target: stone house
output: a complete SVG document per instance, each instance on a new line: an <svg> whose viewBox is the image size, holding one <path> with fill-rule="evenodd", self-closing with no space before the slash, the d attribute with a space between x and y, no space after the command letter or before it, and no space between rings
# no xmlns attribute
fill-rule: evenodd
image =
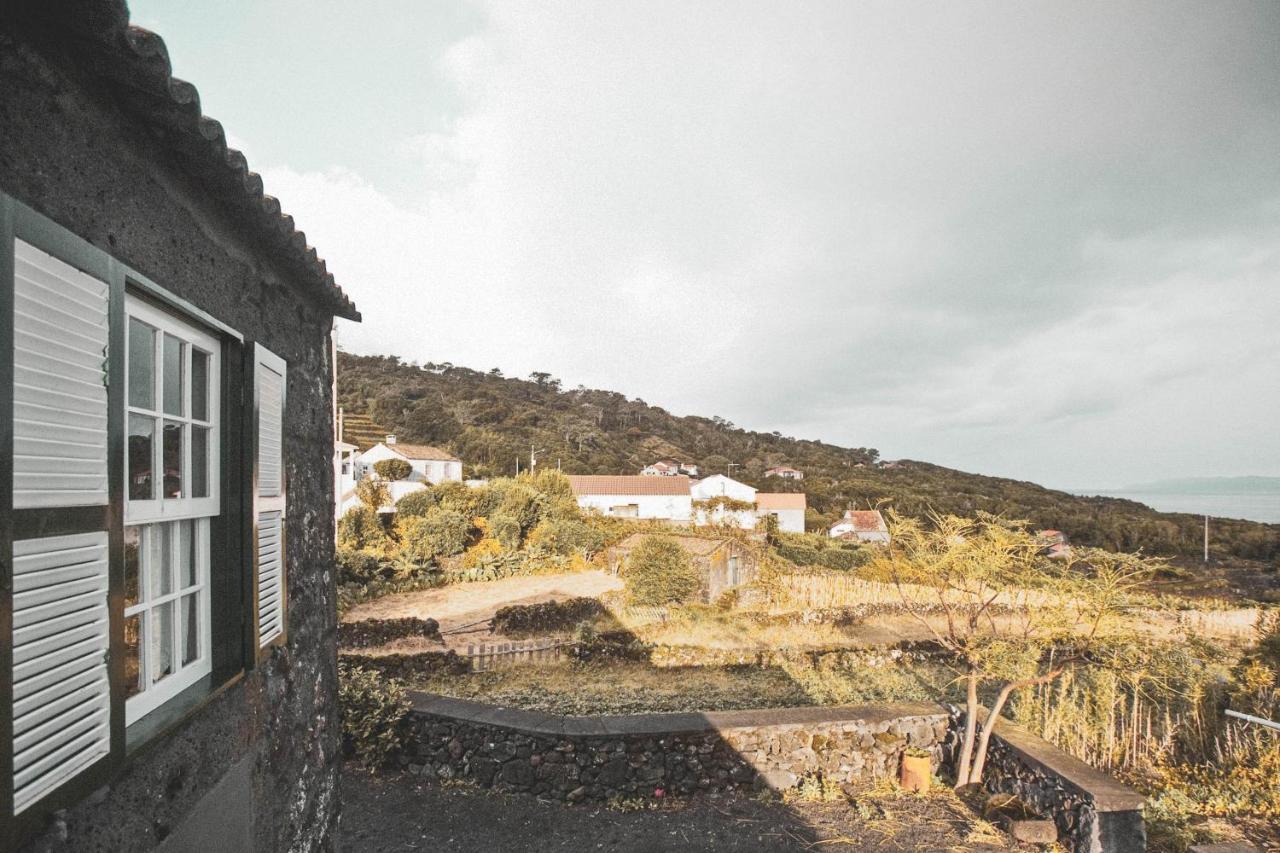
<svg viewBox="0 0 1280 853"><path fill-rule="evenodd" d="M714 603L726 590L751 583L756 577L759 566L759 557L755 552L736 540L727 538L713 538L670 534L669 538L675 540L689 555L702 580L700 599L703 603ZM620 571L633 550L649 534L635 533L609 549L607 556L608 564L615 574Z"/></svg>
<svg viewBox="0 0 1280 853"><path fill-rule="evenodd" d="M123 0L46 0L5 4L0 13L0 430L0 821L0 849L8 851L323 851L335 848L340 740L336 686L331 335L334 317L359 318L321 260L213 120L203 117L195 87L174 78L162 39L130 25Z"/></svg>

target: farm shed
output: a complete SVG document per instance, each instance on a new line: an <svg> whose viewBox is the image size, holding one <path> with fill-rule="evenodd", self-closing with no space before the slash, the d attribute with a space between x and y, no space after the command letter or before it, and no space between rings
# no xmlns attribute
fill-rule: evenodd
<svg viewBox="0 0 1280 853"><path fill-rule="evenodd" d="M0 21L0 390L0 721L0 849L25 851L150 850L254 851L329 850L335 846L340 736L336 697L331 330L335 317L359 318L317 255L213 120L203 117L195 87L173 77L164 44L155 34L131 26L121 0L6 3Z"/></svg>
<svg viewBox="0 0 1280 853"><path fill-rule="evenodd" d="M734 539L661 534L677 542L689 555L702 580L701 601L712 604L725 590L751 583L755 579L759 566L759 558L753 550ZM614 573L620 572L632 551L648 534L637 533L631 535L608 551L608 563Z"/></svg>

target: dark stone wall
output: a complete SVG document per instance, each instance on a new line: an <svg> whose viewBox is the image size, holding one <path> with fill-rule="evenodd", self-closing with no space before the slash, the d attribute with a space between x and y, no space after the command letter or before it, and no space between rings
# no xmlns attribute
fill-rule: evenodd
<svg viewBox="0 0 1280 853"><path fill-rule="evenodd" d="M11 34L0 31L0 189L21 201L286 359L289 364L284 448L288 483L288 642L170 734L147 746L111 784L66 812L64 819L23 849L30 851L149 851L171 833L232 767L248 759L255 809L252 833L258 851L325 850L334 848L340 731L336 702L335 587L332 565L333 543L329 338L332 312L310 300L257 249L254 239L178 167L163 143L118 110L107 88L53 50L37 51Z"/></svg>
<svg viewBox="0 0 1280 853"><path fill-rule="evenodd" d="M502 792L532 794L541 798L572 803L622 798L687 795L699 792L786 790L806 778L819 777L836 784L861 784L897 775L903 753L909 746L930 751L937 765L948 728L948 715L939 706L905 703L850 707L774 709L700 714L692 713L581 717L556 716L416 693L409 723L409 744L399 762L414 774L443 779L462 778Z"/></svg>

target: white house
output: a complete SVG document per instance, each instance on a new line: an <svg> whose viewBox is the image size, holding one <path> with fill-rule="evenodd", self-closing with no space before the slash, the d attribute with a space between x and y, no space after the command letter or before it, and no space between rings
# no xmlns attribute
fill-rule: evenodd
<svg viewBox="0 0 1280 853"><path fill-rule="evenodd" d="M372 473L376 462L392 459L399 459L409 463L412 471L406 482L437 484L446 481L462 481L462 462L455 457L436 447L396 442L395 435L387 435L386 440L360 455L359 478Z"/></svg>
<svg viewBox="0 0 1280 853"><path fill-rule="evenodd" d="M783 479L802 480L804 476L803 472L792 467L786 466L774 466L764 471L764 477L779 477Z"/></svg>
<svg viewBox="0 0 1280 853"><path fill-rule="evenodd" d="M335 517L340 518L350 506L350 502L355 500L354 488L357 481L357 475L360 457L359 446L341 441L335 441L334 458L333 457L335 485Z"/></svg>
<svg viewBox="0 0 1280 853"><path fill-rule="evenodd" d="M751 503L755 502L757 490L751 486L732 479L724 475L717 474L698 481L692 484L691 492L694 500L709 500L715 497L723 496L735 500Z"/></svg>
<svg viewBox="0 0 1280 853"><path fill-rule="evenodd" d="M693 483L691 490L693 502L714 502L718 497L746 504L752 504L750 508L733 509L720 503L708 509L695 508L694 523L698 525L717 524L735 524L744 529L752 529L757 525L758 517L754 506L756 499L757 489L723 475L714 475Z"/></svg>
<svg viewBox="0 0 1280 853"><path fill-rule="evenodd" d="M756 498L757 515L761 518L771 514L777 518L779 531L803 533L805 529L805 514L807 506L806 496L802 493L757 493Z"/></svg>
<svg viewBox="0 0 1280 853"><path fill-rule="evenodd" d="M830 528L829 535L833 538L861 541L889 545L890 535L884 518L878 510L847 510L842 519Z"/></svg>
<svg viewBox="0 0 1280 853"><path fill-rule="evenodd" d="M646 466L640 470L640 474L646 476L675 476L681 474L681 466L678 462L668 459L658 461Z"/></svg>
<svg viewBox="0 0 1280 853"><path fill-rule="evenodd" d="M687 523L692 517L692 500L690 494L690 482L687 476L605 475L569 475L568 479L579 506L585 509L594 509L611 516L647 519L659 519Z"/></svg>

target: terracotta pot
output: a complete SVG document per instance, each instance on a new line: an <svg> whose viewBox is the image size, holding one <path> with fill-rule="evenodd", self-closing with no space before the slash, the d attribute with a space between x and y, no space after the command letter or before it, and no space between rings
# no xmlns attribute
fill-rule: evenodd
<svg viewBox="0 0 1280 853"><path fill-rule="evenodd" d="M931 782L931 756L916 756L904 754L902 760L900 783L903 789L919 793L925 793L929 790Z"/></svg>

